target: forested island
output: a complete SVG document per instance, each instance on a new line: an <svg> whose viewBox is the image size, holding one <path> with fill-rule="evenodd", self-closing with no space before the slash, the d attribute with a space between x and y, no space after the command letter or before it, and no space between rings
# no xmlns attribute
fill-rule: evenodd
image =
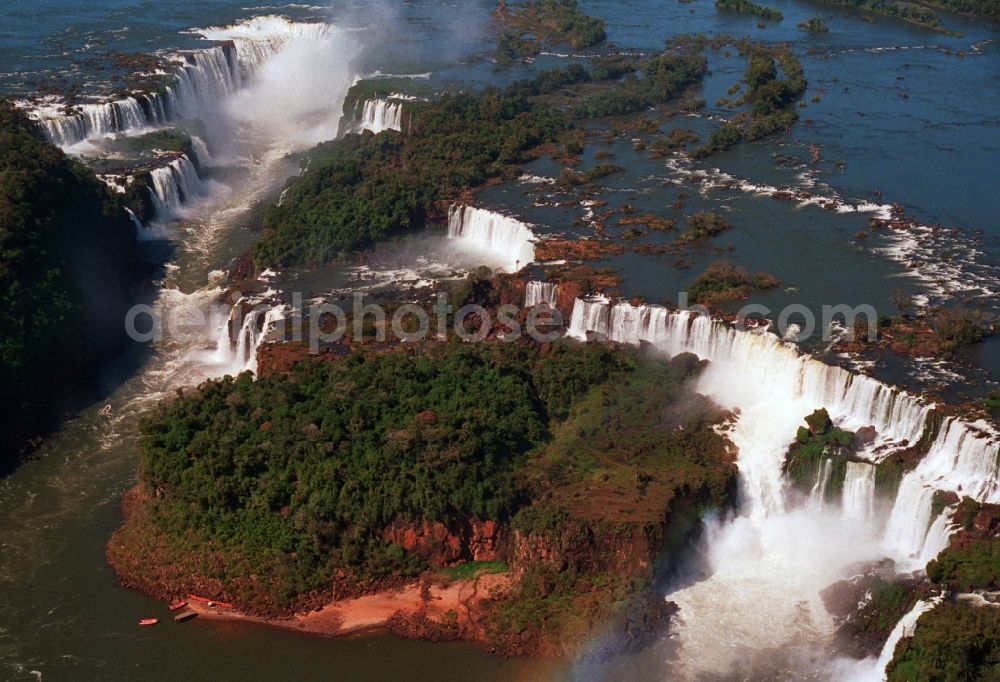
<svg viewBox="0 0 1000 682"><path fill-rule="evenodd" d="M733 505L736 473L731 446L712 428L726 416L684 387L702 364L690 356L664 362L598 346L443 343L385 351L361 348L347 355L308 356L287 372L272 372L254 381L249 374L201 385L173 399L145 424L140 484L128 497L126 522L108 545L108 558L127 584L166 600L194 592L275 622L295 622L294 613L324 607L349 613L351 599L416 583L424 585L423 606L395 614L389 627L402 635L434 639L475 638L504 654L575 655L594 637L602 637L604 653L622 653L656 641L669 625L670 610L656 588L698 530L701 514ZM483 574L497 577L491 588L450 614L429 612L430 590L476 581Z"/></svg>

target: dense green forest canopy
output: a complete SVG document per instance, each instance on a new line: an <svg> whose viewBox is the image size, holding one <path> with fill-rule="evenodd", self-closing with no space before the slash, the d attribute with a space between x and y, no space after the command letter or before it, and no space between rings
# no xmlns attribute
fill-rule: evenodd
<svg viewBox="0 0 1000 682"><path fill-rule="evenodd" d="M6 407L0 417L0 432L6 436L0 446L0 465L5 451L38 426L35 422L50 394L63 382L79 378L122 342L128 283L135 273L137 261L135 229L117 196L89 171L46 140L36 125L10 103L0 100L0 331L0 402Z"/></svg>
<svg viewBox="0 0 1000 682"><path fill-rule="evenodd" d="M937 680L995 680L1000 669L1000 610L991 606L979 606L966 602L945 602L920 616L913 635L900 641L887 668L887 679L891 682L929 682Z"/></svg>
<svg viewBox="0 0 1000 682"><path fill-rule="evenodd" d="M548 440L552 423L565 417L582 394L612 377L635 370L635 357L594 346L571 348L559 345L544 357L532 350L501 344L469 346L456 343L443 347L372 355L356 354L333 363L301 363L293 374L253 380L249 374L207 383L163 407L143 428L141 481L154 498L148 513L174 546L191 548L202 555L212 547L228 558L213 569L226 582L237 582L252 574L278 576L276 586L259 596L280 602L328 585L337 571L350 571L360 581L416 572L425 567L381 539L380 530L397 520L453 521L474 518L505 520L527 501L514 478L531 450Z"/></svg>

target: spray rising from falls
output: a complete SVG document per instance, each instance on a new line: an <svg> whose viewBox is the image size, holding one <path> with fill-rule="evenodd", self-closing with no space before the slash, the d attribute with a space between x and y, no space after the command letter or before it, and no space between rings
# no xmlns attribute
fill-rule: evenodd
<svg viewBox="0 0 1000 682"><path fill-rule="evenodd" d="M403 102L381 99L372 99L364 102L359 126L361 130L368 130L376 134L388 130L403 131Z"/></svg>
<svg viewBox="0 0 1000 682"><path fill-rule="evenodd" d="M625 344L647 343L670 355L688 352L710 361L698 380L697 390L738 414L729 436L739 450L740 516L709 529L704 559L710 577L678 588L668 597L680 605L682 658L679 666L685 675L730 674L738 665L773 665L766 652L773 650L815 652L829 642L834 626L818 592L845 576L860 562L875 561L887 555L906 566L925 562L945 546L950 528L950 509L932 523L930 519L934 490L948 490L989 502L998 501L996 436L952 418L940 419L933 407L911 395L872 379L820 362L766 331L746 332L690 312L670 312L660 306L613 305L603 298L576 301L568 334L583 339L594 333ZM859 461L848 466L841 505L794 505L788 497L781 466L802 418L821 406L842 429L875 428L876 439L859 454L875 462L926 437L930 444L927 456L904 478L885 529L875 509L874 467ZM833 474L821 466L819 477Z"/></svg>
<svg viewBox="0 0 1000 682"><path fill-rule="evenodd" d="M474 250L489 254L501 264L504 269L515 272L532 262L535 256L534 247L535 236L527 224L510 217L495 212L464 205L453 205L449 211L448 237Z"/></svg>
<svg viewBox="0 0 1000 682"><path fill-rule="evenodd" d="M197 118L224 98L241 88L245 80L263 63L298 38L315 38L326 34L330 29L329 25L317 23L294 23L279 17L260 17L231 27L214 27L201 31L202 37L221 43L205 49L181 53L176 56L177 66L167 86L158 92L138 93L114 102L79 105L77 112L69 115L41 118L39 123L48 138L55 144L66 147L88 140L118 133L130 133L188 118Z"/></svg>

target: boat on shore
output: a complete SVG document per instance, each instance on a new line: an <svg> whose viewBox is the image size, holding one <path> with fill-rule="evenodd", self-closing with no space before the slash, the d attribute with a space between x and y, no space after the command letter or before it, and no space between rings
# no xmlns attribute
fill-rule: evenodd
<svg viewBox="0 0 1000 682"><path fill-rule="evenodd" d="M230 603L222 602L195 595L189 595L187 600L203 603L210 607L216 607L229 609L233 609L235 607Z"/></svg>
<svg viewBox="0 0 1000 682"><path fill-rule="evenodd" d="M182 623L197 617L197 612L190 609L188 609L183 611L174 617L174 622Z"/></svg>

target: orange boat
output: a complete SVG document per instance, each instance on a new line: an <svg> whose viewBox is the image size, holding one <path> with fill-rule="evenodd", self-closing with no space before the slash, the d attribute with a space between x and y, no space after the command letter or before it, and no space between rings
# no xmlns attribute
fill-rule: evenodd
<svg viewBox="0 0 1000 682"><path fill-rule="evenodd" d="M170 611L176 611L184 607L188 604L187 600L177 600L172 602L168 607Z"/></svg>
<svg viewBox="0 0 1000 682"><path fill-rule="evenodd" d="M148 626L155 625L160 621L156 618L145 618L139 620L138 623L139 626Z"/></svg>

